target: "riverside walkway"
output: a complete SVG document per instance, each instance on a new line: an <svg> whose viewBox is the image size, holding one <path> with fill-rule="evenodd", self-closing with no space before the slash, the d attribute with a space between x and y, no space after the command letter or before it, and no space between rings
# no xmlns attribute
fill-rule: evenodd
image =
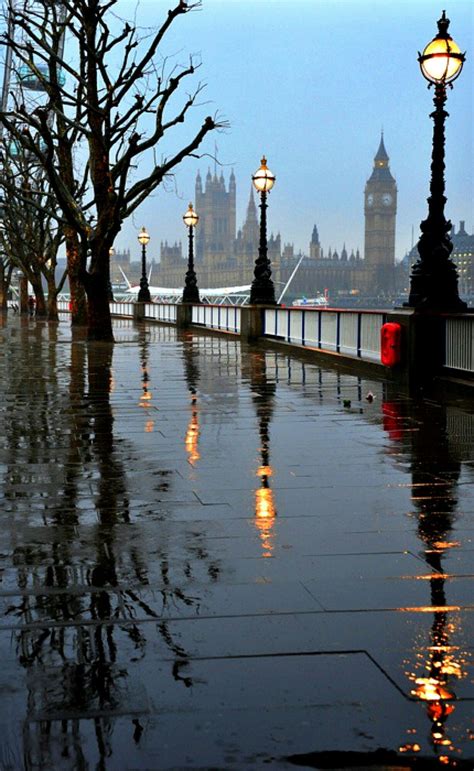
<svg viewBox="0 0 474 771"><path fill-rule="evenodd" d="M0 330L0 769L153 769L354 768L389 769L474 768L474 407L460 398L445 404L406 397L384 382L364 380L231 338L178 331L172 327L115 321L116 344L87 343L63 321L58 325L12 317Z"/></svg>

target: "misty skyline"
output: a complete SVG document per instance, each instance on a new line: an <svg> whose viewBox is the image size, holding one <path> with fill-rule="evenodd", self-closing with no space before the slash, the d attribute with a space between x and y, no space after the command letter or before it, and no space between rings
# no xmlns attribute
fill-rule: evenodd
<svg viewBox="0 0 474 771"><path fill-rule="evenodd" d="M230 122L230 129L209 136L200 152L212 156L216 148L226 182L233 167L237 183L237 228L244 222L252 176L264 153L278 180L269 198L268 231L281 234L282 243L293 242L296 250L307 252L313 224L317 224L323 249L364 249L364 186L370 175L382 128L392 173L398 184L396 258L401 259L419 235L419 222L426 217L430 172L433 96L421 74L416 56L437 32L436 23L444 7L451 21L450 32L467 56L463 71L448 94L446 136L446 215L456 227L465 219L468 231L473 229L473 86L472 63L474 59L473 4L468 0L445 1L413 0L395 4L386 0L204 0L202 9L181 19L165 40L163 53L177 63L187 62L189 53L198 54L203 63L196 77L207 84L200 106L189 122L178 130L176 140L188 135L204 115L217 113ZM128 248L138 259L139 249L136 234L143 224L151 234L149 256L158 258L160 242L187 239L181 217L193 197L197 170L204 178L209 166L214 172L214 159L207 157L186 160L178 169L175 180L149 198L131 221L125 223L116 243L117 249ZM139 3L136 19L145 34L147 26L158 25L170 3L151 0ZM132 16L136 3L122 0L123 16Z"/></svg>

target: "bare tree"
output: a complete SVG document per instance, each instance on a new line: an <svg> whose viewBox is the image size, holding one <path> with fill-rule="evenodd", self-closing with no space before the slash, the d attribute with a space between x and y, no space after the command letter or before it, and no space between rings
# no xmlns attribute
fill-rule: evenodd
<svg viewBox="0 0 474 771"><path fill-rule="evenodd" d="M0 235L0 245L7 261L13 268L19 268L32 286L36 301L36 315L46 317L51 320L58 320L57 297L64 284L67 274L66 270L56 284L57 257L59 248L64 240L63 231L51 207L51 195L49 183L43 169L31 160L20 147L4 141L0 156L2 161L3 169L0 185L3 196L2 217L3 225ZM44 292L44 281L47 286L47 301Z"/></svg>
<svg viewBox="0 0 474 771"><path fill-rule="evenodd" d="M10 287L13 270L13 265L2 255L0 255L0 316L6 314L7 310L8 292Z"/></svg>
<svg viewBox="0 0 474 771"><path fill-rule="evenodd" d="M46 95L45 103L30 110L26 101L16 99L11 109L0 112L0 121L10 135L35 157L45 170L65 223L70 278L77 274L87 293L89 339L113 339L108 298L110 267L110 250L123 223L185 158L194 155L209 132L225 125L215 117L206 117L177 148L159 158L157 150L165 135L185 121L203 88L201 82L177 104L184 82L194 74L197 66L191 58L187 65L170 67L161 50L166 33L178 19L201 7L201 2L178 1L168 12L161 26L146 37L139 38L135 24L118 22L116 0L42 0L20 9L10 0L9 7L14 29L22 31L20 36L5 32L4 40L20 64L18 76L26 70L29 77L36 77ZM65 36L67 55L62 53Z"/></svg>

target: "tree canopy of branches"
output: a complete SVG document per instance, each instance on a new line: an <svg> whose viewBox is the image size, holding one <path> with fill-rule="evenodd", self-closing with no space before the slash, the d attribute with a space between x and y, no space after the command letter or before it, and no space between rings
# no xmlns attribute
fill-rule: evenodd
<svg viewBox="0 0 474 771"><path fill-rule="evenodd" d="M63 232L51 208L51 193L49 183L43 169L29 159L20 146L13 146L8 142L3 142L1 150L2 174L0 181L2 196L2 228L0 232L0 247L6 261L12 268L18 268L33 287L36 300L36 316L46 316L51 320L58 320L57 295L63 287L66 277L66 272L56 281L57 256L59 248L64 239ZM48 297L46 302L43 287L43 277L47 283Z"/></svg>
<svg viewBox="0 0 474 771"><path fill-rule="evenodd" d="M181 0L169 9L159 28L141 38L135 24L117 21L119 0L45 0L20 4L8 0L12 23L4 36L4 43L11 48L20 82L24 71L37 80L44 94L43 103L32 108L25 97L25 90L11 94L11 106L0 113L0 121L9 136L33 156L46 173L51 189L51 207L59 208L65 236L70 283L77 279L83 284L87 296L89 339L113 339L108 298L110 270L110 250L123 223L185 158L194 155L209 132L224 125L215 117L207 116L169 153L158 158L157 147L180 124L185 122L203 87L201 83L195 84L192 92L182 96L183 86L195 73L197 67L191 58L187 65L170 67L162 51L163 41L171 26L200 7L201 3Z"/></svg>

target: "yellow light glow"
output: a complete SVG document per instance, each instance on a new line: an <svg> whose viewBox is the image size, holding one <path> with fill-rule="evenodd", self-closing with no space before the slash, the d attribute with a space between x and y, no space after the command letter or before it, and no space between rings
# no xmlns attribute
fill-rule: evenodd
<svg viewBox="0 0 474 771"><path fill-rule="evenodd" d="M195 464L201 457L198 448L199 432L199 421L197 409L194 409L191 416L187 429L185 437L185 445L188 456L189 463L194 466Z"/></svg>
<svg viewBox="0 0 474 771"><path fill-rule="evenodd" d="M262 487L255 491L255 510L256 518L255 523L260 535L262 550L262 556L266 558L271 557L274 551L273 536L272 532L275 522L276 510L273 498L273 491L268 487Z"/></svg>
<svg viewBox="0 0 474 771"><path fill-rule="evenodd" d="M440 672L441 674L454 676L458 678L463 678L466 674L462 668L461 663L457 662L452 657L448 657L441 663Z"/></svg>
<svg viewBox="0 0 474 771"><path fill-rule="evenodd" d="M422 613L453 612L460 611L462 607L458 606L447 606L427 606L411 607L397 608L398 611L403 612L418 612Z"/></svg>
<svg viewBox="0 0 474 771"><path fill-rule="evenodd" d="M255 189L259 192L269 192L274 185L276 179L272 172L268 169L265 156L264 155L261 161L261 166L255 173L252 178Z"/></svg>
<svg viewBox="0 0 474 771"><path fill-rule="evenodd" d="M153 420L150 420L146 421L144 429L145 433L152 433L154 429L154 422Z"/></svg>
<svg viewBox="0 0 474 771"><path fill-rule="evenodd" d="M443 550L452 548L456 548L461 546L461 543L458 541L451 541L453 542L445 541L437 541L433 543L432 544L433 548L440 550Z"/></svg>
<svg viewBox="0 0 474 771"><path fill-rule="evenodd" d="M141 230L137 237L142 246L146 246L148 244L150 240L150 236L144 226Z"/></svg>
<svg viewBox="0 0 474 771"><path fill-rule="evenodd" d="M420 59L420 64L424 77L431 82L436 83L447 83L453 80L458 76L463 65L462 55L459 47L452 39L436 38L426 46Z"/></svg>
<svg viewBox="0 0 474 771"><path fill-rule="evenodd" d="M421 750L421 746L416 743L412 744L408 743L399 747L399 752L403 753L411 751L412 752L418 752Z"/></svg>
<svg viewBox="0 0 474 771"><path fill-rule="evenodd" d="M449 579L453 577L452 574L442 573L430 573L430 574L414 576L403 576L402 578L406 578L418 580L430 580L430 581L434 579L441 580Z"/></svg>
<svg viewBox="0 0 474 771"><path fill-rule="evenodd" d="M193 227L197 225L199 220L199 216L193 208L192 203L189 203L188 211L183 215L183 221L187 227Z"/></svg>
<svg viewBox="0 0 474 771"><path fill-rule="evenodd" d="M441 718L449 716L455 709L454 705L450 704L442 704L439 702L431 702L428 706L428 714L431 720L439 724Z"/></svg>
<svg viewBox="0 0 474 771"><path fill-rule="evenodd" d="M437 679L430 677L432 678L417 678L415 681L417 688L411 691L411 694L422 700L429 701L441 701L455 698L455 695L441 684Z"/></svg>

